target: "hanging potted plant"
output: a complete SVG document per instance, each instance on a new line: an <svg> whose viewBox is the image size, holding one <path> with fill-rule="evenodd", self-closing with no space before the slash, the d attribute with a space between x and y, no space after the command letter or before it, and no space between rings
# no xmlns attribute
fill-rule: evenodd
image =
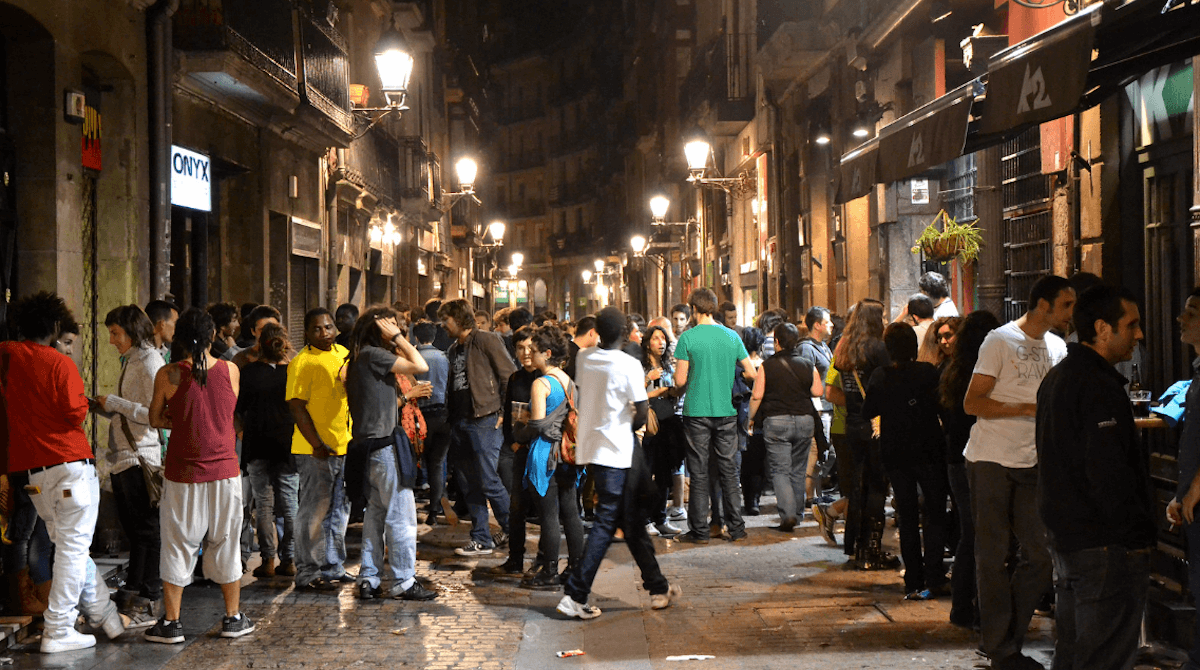
<svg viewBox="0 0 1200 670"><path fill-rule="evenodd" d="M924 230L912 248L912 254L923 253L927 259L939 262L947 262L956 258L963 264L973 263L978 257L982 237L980 229L971 224L958 224L945 210L941 210Z"/></svg>

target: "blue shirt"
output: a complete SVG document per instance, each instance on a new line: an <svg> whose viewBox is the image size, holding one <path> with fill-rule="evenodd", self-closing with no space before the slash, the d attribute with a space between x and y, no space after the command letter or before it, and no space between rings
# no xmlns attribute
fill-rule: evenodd
<svg viewBox="0 0 1200 670"><path fill-rule="evenodd" d="M446 405L445 393L449 371L449 362L446 356L442 351L431 344L419 344L416 348L427 364L429 368L428 372L414 375L417 380L432 382L432 394L430 398L419 400L418 407L425 407L433 405Z"/></svg>

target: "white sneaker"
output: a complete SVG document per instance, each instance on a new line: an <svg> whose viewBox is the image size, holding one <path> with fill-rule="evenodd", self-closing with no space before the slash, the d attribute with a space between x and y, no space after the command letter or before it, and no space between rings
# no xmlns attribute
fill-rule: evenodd
<svg viewBox="0 0 1200 670"><path fill-rule="evenodd" d="M40 649L41 653L48 654L78 650L94 647L96 643L96 639L93 635L80 633L71 627L62 631L53 633L47 632L43 633Z"/></svg>
<svg viewBox="0 0 1200 670"><path fill-rule="evenodd" d="M652 537L661 535L660 533L653 523L648 523L646 526L646 531L648 535Z"/></svg>
<svg viewBox="0 0 1200 670"><path fill-rule="evenodd" d="M576 602L569 595L564 595L557 607L557 611L566 616L584 620L596 618L601 615L601 610L594 606L587 604L581 604Z"/></svg>
<svg viewBox="0 0 1200 670"><path fill-rule="evenodd" d="M655 610L660 610L669 607L673 601L679 598L682 594L681 587L671 584L665 594L651 594L651 608Z"/></svg>
<svg viewBox="0 0 1200 670"><path fill-rule="evenodd" d="M685 508L681 507L668 507L667 514L670 521L682 521L687 519L687 513Z"/></svg>

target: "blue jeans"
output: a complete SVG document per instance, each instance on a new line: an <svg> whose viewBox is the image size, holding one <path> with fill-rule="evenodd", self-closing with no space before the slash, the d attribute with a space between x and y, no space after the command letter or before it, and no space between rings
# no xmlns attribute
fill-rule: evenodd
<svg viewBox="0 0 1200 670"><path fill-rule="evenodd" d="M742 516L741 492L735 457L738 451L736 417L683 417L688 446L686 460L687 470L691 478L688 518L689 530L698 537L707 538L710 533L708 522L709 507L709 475L710 459L715 460L720 481L723 500L723 512L730 535L736 535L746 532ZM720 518L714 518L714 522L721 522Z"/></svg>
<svg viewBox="0 0 1200 670"><path fill-rule="evenodd" d="M325 459L319 459L309 455L295 455L299 480L299 502L295 525L297 529L295 543L296 585L303 586L319 578L334 579L344 574L345 546L344 539L350 505L344 493L343 480L344 456L330 456Z"/></svg>
<svg viewBox="0 0 1200 670"><path fill-rule="evenodd" d="M593 477L598 500L594 509L595 519L586 540L582 558L577 566L569 572L564 590L576 603L587 603L593 582L618 526L624 530L627 546L640 570L645 590L652 595L667 593L670 584L662 574L656 559L653 544L644 525L625 512L628 500L624 491L626 478L629 470L606 467L592 464L587 466ZM555 522L543 518L543 524Z"/></svg>
<svg viewBox="0 0 1200 670"><path fill-rule="evenodd" d="M801 515L805 494L807 463L814 433L814 422L812 417L807 415L781 415L764 418L762 427L769 469L777 499L777 505L781 523L795 523Z"/></svg>
<svg viewBox="0 0 1200 670"><path fill-rule="evenodd" d="M260 553L265 563L278 555L282 562L292 561L294 557L295 520L297 516L299 476L292 460L281 462L258 459L247 464L250 483L257 509L257 530ZM283 518L282 538L277 537L277 527L275 521L277 515ZM282 504L282 509L275 510L276 498Z"/></svg>
<svg viewBox="0 0 1200 670"><path fill-rule="evenodd" d="M1150 572L1150 548L1133 550L1115 545L1064 553L1051 549L1057 578L1056 587L1056 620L1057 634L1053 670L1132 670L1139 648L1139 634L1146 603Z"/></svg>
<svg viewBox="0 0 1200 670"><path fill-rule="evenodd" d="M475 419L460 419L454 426L452 434L453 452L467 480L466 502L472 518L471 539L485 546L494 546L489 527L488 502L502 530L507 533L510 504L509 494L498 473L498 465L503 437L502 430L496 427L497 415L492 414Z"/></svg>
<svg viewBox="0 0 1200 670"><path fill-rule="evenodd" d="M3 547L3 558L5 571L10 574L14 574L21 569L28 568L31 580L36 584L52 581L50 559L53 549L44 521L39 516L28 494L24 488L29 482L28 476L22 472L9 475L10 487L13 499L8 531L8 536L12 544Z"/></svg>
<svg viewBox="0 0 1200 670"><path fill-rule="evenodd" d="M399 486L395 447L385 446L370 453L365 491L367 502L363 525L361 569L359 573L359 583L369 583L372 588L378 588L381 582L380 571L384 561L384 547L386 542L388 563L392 571L393 584L404 590L411 587L415 576L417 524L413 490Z"/></svg>

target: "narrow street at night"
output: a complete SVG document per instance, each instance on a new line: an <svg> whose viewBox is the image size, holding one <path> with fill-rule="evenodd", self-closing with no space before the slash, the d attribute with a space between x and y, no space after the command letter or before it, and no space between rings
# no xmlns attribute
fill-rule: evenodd
<svg viewBox="0 0 1200 670"><path fill-rule="evenodd" d="M185 590L185 645L169 647L147 643L134 634L81 651L44 657L28 642L0 655L13 657L13 668L121 669L364 668L484 669L489 670L583 667L629 670L667 670L690 667L748 670L898 668L972 670L987 664L974 650L973 633L948 623L949 600L905 601L899 571L862 572L847 568L841 548L827 546L812 522L803 523L789 536L770 529L772 505L764 505L764 516L751 518L749 542L735 543L714 539L710 545L697 547L654 539L663 573L683 588L683 599L666 610L652 611L627 550L616 544L595 583L593 601L604 613L593 621L568 620L553 609L562 592L521 589L517 579L496 578L487 573L504 555L478 559L459 558L450 550L465 538L465 525L454 531L442 525L421 535L419 578L437 586L442 596L430 603L357 600L352 584L335 594L297 594L287 579L243 580L242 602L259 629L249 637L232 641L219 638L220 596L214 585L196 585ZM1029 636L1033 654L1049 665L1052 623L1039 615ZM705 661L668 662L668 656L713 655ZM557 651L584 650L583 656L558 659ZM530 552L535 551L536 526L530 526ZM353 526L347 540L358 540Z"/></svg>

